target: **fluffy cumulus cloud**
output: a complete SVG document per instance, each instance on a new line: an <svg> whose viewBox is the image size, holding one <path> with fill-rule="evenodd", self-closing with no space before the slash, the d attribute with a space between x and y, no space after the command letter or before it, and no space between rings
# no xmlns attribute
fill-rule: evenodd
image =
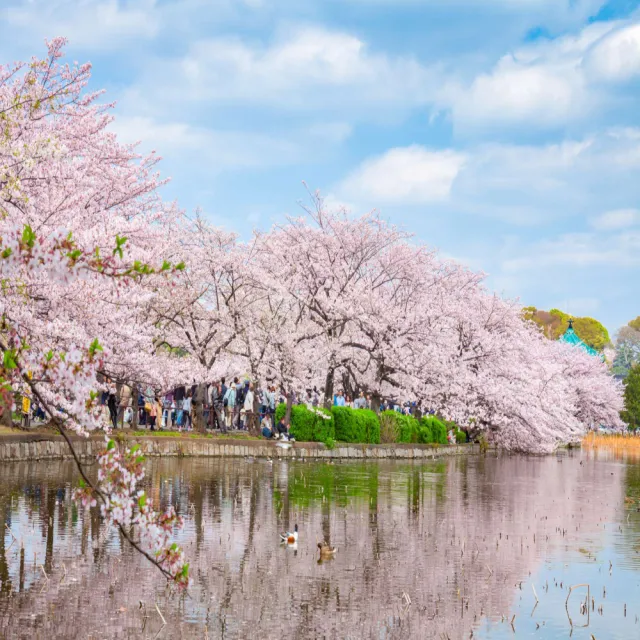
<svg viewBox="0 0 640 640"><path fill-rule="evenodd" d="M606 44L614 32L619 33L636 27L617 30L617 22L591 24L577 34L568 35L552 40L545 39L518 49L503 56L491 70L479 74L467 85L452 81L445 86L441 93L442 108L450 110L455 128L462 133L469 131L494 133L496 129L526 126L532 130L561 127L569 123L584 122L608 105L608 96L603 94L596 81L604 74L600 69L611 65L611 46Z"/></svg>
<svg viewBox="0 0 640 640"><path fill-rule="evenodd" d="M435 151L415 145L405 148L395 148L378 157L366 161L340 185L339 192L345 194L347 198L378 202L382 204L426 203L445 200L449 197L453 183L465 161L465 155L448 150Z"/></svg>
<svg viewBox="0 0 640 640"><path fill-rule="evenodd" d="M626 82L640 75L640 24L633 23L613 29L597 42L586 54L583 61L583 67L590 78L607 82Z"/></svg>
<svg viewBox="0 0 640 640"><path fill-rule="evenodd" d="M630 217L629 212L620 213L640 198L640 189L636 177L640 171L640 140L636 129L612 129L583 138L539 145L480 143L467 147L464 153L452 149L436 150L418 146L391 149L386 153L366 160L335 188L336 196L352 202L362 203L360 208L381 204L398 206L437 204L435 210L465 216L470 220L490 218L514 225L539 227L560 221L593 219L593 225L610 225ZM611 219L599 219L604 209L610 212Z"/></svg>

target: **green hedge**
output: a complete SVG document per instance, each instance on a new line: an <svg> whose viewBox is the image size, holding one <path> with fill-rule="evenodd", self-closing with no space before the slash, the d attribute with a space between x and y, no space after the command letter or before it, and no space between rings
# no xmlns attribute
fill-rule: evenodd
<svg viewBox="0 0 640 640"><path fill-rule="evenodd" d="M447 436L449 429L453 429L458 443L467 442L466 434L453 423L444 421L433 415L422 417L419 421L412 416L392 411L385 411L378 416L375 412L363 409L352 409L348 407L332 407L331 412L321 408L316 409L327 415L329 419L323 419L304 405L293 405L290 423L290 434L301 442L317 442L332 443L336 441L351 443L395 443L448 444ZM279 404L276 410L276 422L286 414L286 404Z"/></svg>
<svg viewBox="0 0 640 640"><path fill-rule="evenodd" d="M328 416L329 419L323 419L304 405L292 405L290 424L290 433L297 441L304 442L326 442L330 439L336 440L336 433L334 419L331 413L324 409L318 407L316 410ZM278 405L275 416L278 423L286 413L286 404L283 403Z"/></svg>
<svg viewBox="0 0 640 640"><path fill-rule="evenodd" d="M396 442L401 443L416 443L420 442L419 423L415 418L391 410L380 413L381 431L381 439L383 442L390 443Z"/></svg>
<svg viewBox="0 0 640 640"><path fill-rule="evenodd" d="M339 407L333 406L332 413L334 418L336 438L339 441L353 443L374 443L376 444L380 442L380 422L375 412L364 409L354 409L347 407Z"/></svg>
<svg viewBox="0 0 640 640"><path fill-rule="evenodd" d="M459 429L457 429L455 433L457 443L462 444L467 442L467 434L463 431Z"/></svg>
<svg viewBox="0 0 640 640"><path fill-rule="evenodd" d="M421 442L427 442L441 444L445 445L448 444L447 435L447 425L435 416L426 416L421 419L420 424L425 430L429 429L430 435L430 439L426 441L421 440Z"/></svg>

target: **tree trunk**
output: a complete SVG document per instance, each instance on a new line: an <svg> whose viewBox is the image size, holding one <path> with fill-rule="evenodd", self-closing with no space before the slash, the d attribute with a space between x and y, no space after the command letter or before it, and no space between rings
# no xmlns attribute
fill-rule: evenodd
<svg viewBox="0 0 640 640"><path fill-rule="evenodd" d="M11 427L13 426L12 413L12 398L10 395L8 398L8 402L7 406L2 405L2 413L0 417L0 426Z"/></svg>
<svg viewBox="0 0 640 640"><path fill-rule="evenodd" d="M260 435L260 403L257 391L259 387L257 383L254 383L254 397L251 416L248 419L249 423L248 427L249 431L252 435Z"/></svg>
<svg viewBox="0 0 640 640"><path fill-rule="evenodd" d="M121 401L123 388L124 384L121 380L116 383L116 410L117 412L116 425L120 427L120 428L124 428L124 409L121 405Z"/></svg>
<svg viewBox="0 0 640 640"><path fill-rule="evenodd" d="M193 427L195 431L202 433L206 433L206 426L204 418L204 406L205 384L198 384L193 399Z"/></svg>
<svg viewBox="0 0 640 640"><path fill-rule="evenodd" d="M325 384L324 393L325 396L324 403L325 408L330 410L333 404L334 378L334 368L330 367L327 373Z"/></svg>
<svg viewBox="0 0 640 640"><path fill-rule="evenodd" d="M291 414L293 402L293 393L290 389L286 395L286 411L284 420L286 425L290 425Z"/></svg>
<svg viewBox="0 0 640 640"><path fill-rule="evenodd" d="M138 401L139 395L138 386L134 384L131 389L132 391L132 409L133 413L131 427L133 430L137 430L139 425L139 405Z"/></svg>
<svg viewBox="0 0 640 640"><path fill-rule="evenodd" d="M376 411L374 412L378 413L380 409L381 399L380 395L376 392L372 394L371 395L371 410Z"/></svg>

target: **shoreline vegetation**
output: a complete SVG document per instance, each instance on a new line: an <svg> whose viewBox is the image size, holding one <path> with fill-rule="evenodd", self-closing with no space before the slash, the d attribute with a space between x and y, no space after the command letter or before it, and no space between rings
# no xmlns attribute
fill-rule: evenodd
<svg viewBox="0 0 640 640"><path fill-rule="evenodd" d="M582 446L586 451L611 452L617 455L629 455L640 456L640 437L631 432L605 434L601 433L589 432L582 441Z"/></svg>

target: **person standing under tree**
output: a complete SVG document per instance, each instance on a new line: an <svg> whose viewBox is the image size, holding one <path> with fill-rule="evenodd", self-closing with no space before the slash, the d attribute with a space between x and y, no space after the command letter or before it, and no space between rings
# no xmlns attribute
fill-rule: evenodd
<svg viewBox="0 0 640 640"><path fill-rule="evenodd" d="M231 384L224 396L224 406L226 410L226 422L227 428L231 428L235 409L236 401L236 392L235 383L231 383Z"/></svg>
<svg viewBox="0 0 640 640"><path fill-rule="evenodd" d="M191 416L192 401L191 392L189 391L183 401L183 421L184 427L186 431L190 431L192 423Z"/></svg>
<svg viewBox="0 0 640 640"><path fill-rule="evenodd" d="M243 418L243 425L246 430L249 430L250 425L252 424L254 413L254 398L253 383L248 383L248 385L245 396L242 410Z"/></svg>

